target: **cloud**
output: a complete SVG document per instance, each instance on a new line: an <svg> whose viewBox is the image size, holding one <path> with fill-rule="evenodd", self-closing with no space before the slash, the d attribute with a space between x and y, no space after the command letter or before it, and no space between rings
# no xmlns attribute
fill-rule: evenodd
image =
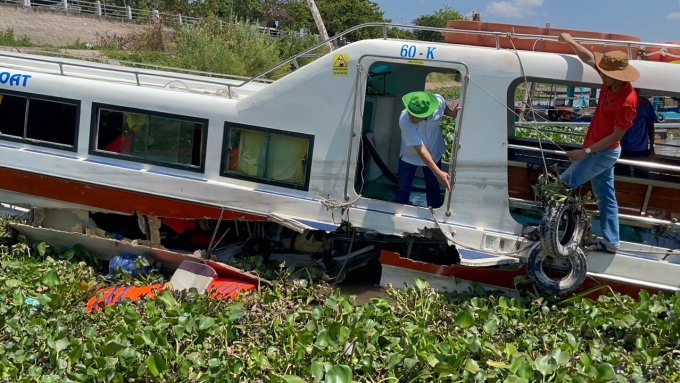
<svg viewBox="0 0 680 383"><path fill-rule="evenodd" d="M543 4L543 0L510 0L508 1L493 1L488 4L486 11L491 14L507 18L521 18L527 16L535 15L534 9L541 7Z"/></svg>
<svg viewBox="0 0 680 383"><path fill-rule="evenodd" d="M680 20L680 12L672 12L666 16L666 19L671 20Z"/></svg>

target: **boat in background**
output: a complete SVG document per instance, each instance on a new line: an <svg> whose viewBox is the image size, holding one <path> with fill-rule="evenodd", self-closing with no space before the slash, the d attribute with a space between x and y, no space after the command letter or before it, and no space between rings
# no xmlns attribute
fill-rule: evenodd
<svg viewBox="0 0 680 383"><path fill-rule="evenodd" d="M567 54L573 54L573 48L556 40L561 33L568 33L574 37L581 40L582 45L591 51L603 53L608 51L617 50L623 51L637 57L640 50L639 44L631 44L642 42L639 37L621 34L554 28L548 26L543 27L464 20L449 20L446 27L455 31L444 33L444 41L448 43L522 50ZM609 41L609 44L602 44L602 41Z"/></svg>
<svg viewBox="0 0 680 383"><path fill-rule="evenodd" d="M642 54L642 58L646 60L654 61L667 62L676 64L680 64L680 49L676 46L680 46L680 42L677 41L673 42L667 41L669 42L663 41L665 42L657 42L654 44L663 44L652 47L645 48Z"/></svg>
<svg viewBox="0 0 680 383"><path fill-rule="evenodd" d="M548 52L556 36L494 31L441 29L447 36L477 34L486 40L472 45L391 39L361 40L341 47L273 82L257 82L264 75L327 43L321 43L248 80L228 80L17 53L0 53L0 202L29 207L30 233L39 241L41 230L144 242L147 246L187 251L204 250L207 257L229 264L236 257L252 254L302 267L317 267L339 282L348 271L380 263L383 283L413 282L414 275L441 276L439 287L456 289L456 278L503 288L527 271L538 288L557 295L577 291L590 278L623 290L680 291L680 224L680 159L674 143L665 140L657 158L647 161L620 160L617 187L624 240L617 255L594 252L571 259L548 256L537 241L522 235L542 217L531 187L548 166L565 167L565 151L578 146L558 138L579 133L571 121L530 121L515 114L515 100L533 108L531 84L554 84L553 89L600 88L600 76L572 54ZM459 97L461 108L447 142L449 154L443 166L452 179L452 191L442 190L444 205L435 207L422 206L422 175L416 176L411 204L394 203L400 144L399 117L403 94L424 89L430 75L451 79L445 86ZM680 66L635 59L641 78L634 84L650 96L675 97L680 96ZM621 35L622 40L588 38L588 44L624 47L632 53L652 45ZM571 218L567 216L558 242L575 241ZM339 34L331 41L359 28L413 27L371 22ZM529 50L511 49L524 39L533 40ZM558 136L547 143L531 134L554 134ZM598 217L592 206L588 216Z"/></svg>

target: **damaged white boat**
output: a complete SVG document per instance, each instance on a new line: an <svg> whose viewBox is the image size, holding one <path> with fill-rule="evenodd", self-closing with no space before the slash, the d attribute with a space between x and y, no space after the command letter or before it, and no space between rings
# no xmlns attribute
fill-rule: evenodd
<svg viewBox="0 0 680 383"><path fill-rule="evenodd" d="M549 129L551 125L516 119L517 97L536 87L599 88L600 79L596 72L568 54L384 38L359 41L344 46L273 82L258 82L265 72L248 81L219 79L15 53L0 53L0 202L32 208L32 225L82 233L99 229L104 236L147 240L151 245L217 252L258 242L267 243L266 255L288 260L304 254L336 276L375 260L382 254L383 283L411 282L415 272L439 281L441 288L455 288L455 277L513 289L514 277L525 274L524 265L541 250L520 234L538 215L530 186L537 173L536 165L565 164L567 144L555 145L520 136L521 129ZM617 183L625 242L617 255L590 252L586 260L589 278L621 289L680 290L680 257L677 221L680 159L672 154L673 142L666 142L668 153L648 162L621 160L621 164L647 170L644 176L618 176ZM450 159L445 166L452 178L452 191L446 192L443 206L434 208L393 203L400 141L398 122L402 94L424 89L427 78L434 73L448 75L459 92L461 109L449 143ZM680 65L642 60L633 61L642 76L633 85L651 97L680 97ZM538 261L538 270L547 277L533 280L541 288L552 293L567 293L580 287L587 275L567 260L554 260L553 269L566 271L553 279ZM633 59L646 46L665 46L631 41L597 40L591 44L628 51ZM443 29L448 34L483 34L494 39L557 39L553 37ZM371 24L360 27L387 28L391 25Z"/></svg>

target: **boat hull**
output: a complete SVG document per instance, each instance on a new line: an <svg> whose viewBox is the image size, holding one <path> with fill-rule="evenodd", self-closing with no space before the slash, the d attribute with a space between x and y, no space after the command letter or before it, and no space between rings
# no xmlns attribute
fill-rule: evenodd
<svg viewBox="0 0 680 383"><path fill-rule="evenodd" d="M0 168L0 187L4 202L19 204L41 199L36 205L43 207L68 208L82 208L92 211L108 212L129 215L136 214L168 218L197 219L213 219L263 221L266 217L193 202L135 191L111 187L12 169Z"/></svg>
<svg viewBox="0 0 680 383"><path fill-rule="evenodd" d="M526 267L510 268L482 268L457 265L436 265L401 257L399 253L382 250L380 258L382 267L381 286L402 287L406 285L412 285L416 279L421 278L427 280L430 286L438 290L464 292L476 286L491 291L502 291L512 295L517 294L525 282L526 272ZM662 291L673 292L680 290L680 284L660 285L649 281L616 276L614 268L622 269L626 267L647 267L646 271L653 272L656 265L661 273L664 267L680 269L680 263L667 263L661 264L656 260L638 258L621 255L616 263L612 257L604 257L599 254L593 254L588 257L589 269L593 268L604 273L589 271L586 281L574 292L570 294L580 294L584 292L591 298L607 293L611 290L624 294L636 297L641 290L645 290L651 293L657 293ZM665 270L670 275L678 271ZM612 266L612 270L607 273L608 266ZM620 266L619 263L627 263L627 266ZM631 257L628 261L623 257Z"/></svg>

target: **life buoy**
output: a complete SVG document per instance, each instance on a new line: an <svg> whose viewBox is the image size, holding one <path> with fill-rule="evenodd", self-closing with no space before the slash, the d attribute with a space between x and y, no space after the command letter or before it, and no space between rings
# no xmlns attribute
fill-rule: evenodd
<svg viewBox="0 0 680 383"><path fill-rule="evenodd" d="M542 217L539 229L540 242L547 255L558 257L568 257L578 249L587 227L587 221L584 210L574 201L567 200L566 202L548 208Z"/></svg>
<svg viewBox="0 0 680 383"><path fill-rule="evenodd" d="M558 295L566 294L574 291L583 284L587 275L587 262L585 254L580 248L576 248L570 257L564 258L549 257L538 242L531 250L527 263L527 273L538 290L546 293ZM547 260L552 260L552 264L545 264ZM570 271L565 271L568 266Z"/></svg>

